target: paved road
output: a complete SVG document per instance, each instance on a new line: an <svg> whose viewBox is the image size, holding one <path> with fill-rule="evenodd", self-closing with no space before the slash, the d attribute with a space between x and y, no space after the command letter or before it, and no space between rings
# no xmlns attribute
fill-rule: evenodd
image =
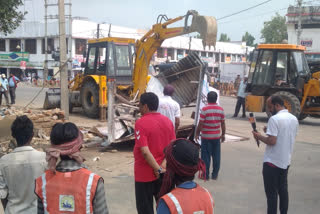
<svg viewBox="0 0 320 214"><path fill-rule="evenodd" d="M30 107L35 108L42 108L43 106L45 95L47 88L42 89L41 87L32 87L23 83L21 85L20 83L16 90L16 105L21 106L25 106L30 103L31 99L32 100L35 96L36 98L30 105ZM36 97L36 96L38 93L40 94Z"/></svg>

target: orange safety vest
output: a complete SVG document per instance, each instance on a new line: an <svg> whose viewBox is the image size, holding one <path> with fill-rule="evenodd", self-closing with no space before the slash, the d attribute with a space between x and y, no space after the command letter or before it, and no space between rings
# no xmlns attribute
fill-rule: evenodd
<svg viewBox="0 0 320 214"><path fill-rule="evenodd" d="M196 214L214 214L214 201L209 191L202 187L198 185L192 189L176 188L169 193L161 197L167 205L169 209L171 214L187 214L191 213Z"/></svg>
<svg viewBox="0 0 320 214"><path fill-rule="evenodd" d="M84 168L75 171L69 172L58 172L57 170L55 174L52 171L48 170L40 177L36 179L35 192L42 201L44 207L45 213L50 214L66 213L89 214L93 213L93 199L95 195L98 181L101 177Z"/></svg>

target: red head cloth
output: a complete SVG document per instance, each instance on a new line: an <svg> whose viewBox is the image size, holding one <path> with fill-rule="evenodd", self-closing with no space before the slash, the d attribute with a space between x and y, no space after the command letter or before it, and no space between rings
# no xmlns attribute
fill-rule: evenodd
<svg viewBox="0 0 320 214"><path fill-rule="evenodd" d="M80 149L83 143L83 135L80 131L79 134L77 138L69 142L58 145L51 145L51 147L47 149L46 150L46 161L47 159L49 169L55 172L56 165L57 161L60 156L68 156L73 159L80 163L83 163L85 159L84 158L80 153Z"/></svg>
<svg viewBox="0 0 320 214"><path fill-rule="evenodd" d="M171 191L173 184L174 179L176 174L182 177L191 177L195 175L198 170L199 172L199 178L206 180L205 179L206 170L204 162L199 157L199 145L188 140L184 139L176 139L167 146L164 152L165 152L165 156L167 163L166 173L165 174L162 183L161 189L159 194L159 198ZM188 165L183 164L176 160L173 154L173 149L176 143L181 140L182 140L186 142L194 145L194 146L187 148L185 148L185 150L178 151L180 154L183 153L186 155L191 153L193 157L191 161L192 161L198 164L194 164ZM192 151L190 151L190 148L193 148Z"/></svg>

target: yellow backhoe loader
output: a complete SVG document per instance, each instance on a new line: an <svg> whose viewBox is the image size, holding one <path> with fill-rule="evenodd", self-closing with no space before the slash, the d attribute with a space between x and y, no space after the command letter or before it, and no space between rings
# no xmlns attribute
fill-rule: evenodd
<svg viewBox="0 0 320 214"><path fill-rule="evenodd" d="M157 48L159 48L164 40L170 38L194 32L198 32L203 41L203 46L215 46L216 41L217 29L216 18L207 16L201 16L195 11L191 10L185 15L173 19L169 19L164 15L158 16L157 21L147 33L139 40L109 37L104 38L88 40L88 49L86 55L86 61L84 65L84 73L76 76L70 83L70 109L74 106L81 106L85 114L89 117L95 118L99 116L99 107L106 106L107 100L107 89L106 82L110 79L114 79L117 85L117 90L121 90L123 94L133 97L134 96L138 97L145 91L148 81L148 72L150 61ZM44 108L53 108L60 104L60 89L50 89L47 94ZM184 20L184 27L168 27L172 24ZM192 20L190 26L187 22L192 15Z"/></svg>
<svg viewBox="0 0 320 214"><path fill-rule="evenodd" d="M269 96L278 95L284 99L285 107L294 115L301 120L308 116L320 118L320 71L311 74L304 54L305 48L304 46L293 45L289 44L260 44L254 52L249 75L248 85L246 89L249 94L246 98L246 110L250 112L267 112L268 116L270 116L266 105L266 101Z"/></svg>

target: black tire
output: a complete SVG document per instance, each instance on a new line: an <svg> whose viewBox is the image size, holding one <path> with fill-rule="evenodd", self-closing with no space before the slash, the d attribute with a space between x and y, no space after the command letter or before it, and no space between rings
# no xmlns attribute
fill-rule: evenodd
<svg viewBox="0 0 320 214"><path fill-rule="evenodd" d="M302 114L302 112L299 116L298 120L303 120L307 117L309 116L306 114Z"/></svg>
<svg viewBox="0 0 320 214"><path fill-rule="evenodd" d="M93 81L87 81L81 86L80 96L82 108L84 112L88 117L93 118L98 118L99 114L99 88L97 84Z"/></svg>
<svg viewBox="0 0 320 214"><path fill-rule="evenodd" d="M279 96L284 100L284 104L286 108L290 113L294 115L298 118L299 118L301 111L300 106L300 102L298 98L293 94L289 92L283 91L279 91L274 94L275 96Z"/></svg>

